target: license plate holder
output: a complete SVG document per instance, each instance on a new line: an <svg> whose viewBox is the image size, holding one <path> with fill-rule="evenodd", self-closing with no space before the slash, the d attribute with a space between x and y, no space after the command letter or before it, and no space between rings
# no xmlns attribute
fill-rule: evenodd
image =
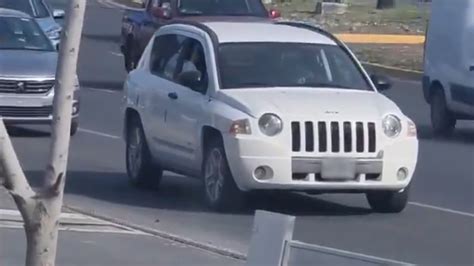
<svg viewBox="0 0 474 266"><path fill-rule="evenodd" d="M321 178L327 180L351 180L355 179L356 169L356 164L354 159L342 158L329 158L323 160L322 163L321 174Z"/></svg>

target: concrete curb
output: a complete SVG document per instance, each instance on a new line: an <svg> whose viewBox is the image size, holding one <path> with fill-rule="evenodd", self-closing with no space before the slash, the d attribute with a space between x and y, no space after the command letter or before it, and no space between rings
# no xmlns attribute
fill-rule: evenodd
<svg viewBox="0 0 474 266"><path fill-rule="evenodd" d="M182 244L199 249L219 255L239 260L246 260L247 256L241 253L231 250L205 243L198 242L194 240L155 229L135 224L119 219L95 213L94 211L87 211L77 207L68 204L64 204L64 209L71 211L96 218L109 222L130 228L157 237Z"/></svg>
<svg viewBox="0 0 474 266"><path fill-rule="evenodd" d="M388 66L380 64L367 62L362 62L362 64L367 71L369 72L378 73L401 79L404 79L414 81L421 81L423 74L423 72L419 71L400 68L396 67Z"/></svg>

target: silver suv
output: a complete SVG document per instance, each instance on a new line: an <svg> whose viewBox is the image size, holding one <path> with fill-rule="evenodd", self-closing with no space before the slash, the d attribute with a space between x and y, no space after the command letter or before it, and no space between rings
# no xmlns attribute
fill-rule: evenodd
<svg viewBox="0 0 474 266"><path fill-rule="evenodd" d="M52 109L54 93L55 77L58 55L57 51L34 19L25 13L8 9L0 9L0 60L1 64L0 71L0 115L6 124L50 124L52 120ZM79 83L76 75L76 81L73 108L73 119L71 129L71 135L75 134L78 127L79 105Z"/></svg>

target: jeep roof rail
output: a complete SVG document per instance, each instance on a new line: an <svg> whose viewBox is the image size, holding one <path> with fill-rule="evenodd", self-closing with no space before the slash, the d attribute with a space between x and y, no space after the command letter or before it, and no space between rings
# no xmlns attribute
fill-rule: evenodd
<svg viewBox="0 0 474 266"><path fill-rule="evenodd" d="M301 28L316 32L325 36L329 38L335 42L339 45L342 45L343 43L331 33L317 26L312 25L308 23L295 21L276 21L275 24L284 25Z"/></svg>

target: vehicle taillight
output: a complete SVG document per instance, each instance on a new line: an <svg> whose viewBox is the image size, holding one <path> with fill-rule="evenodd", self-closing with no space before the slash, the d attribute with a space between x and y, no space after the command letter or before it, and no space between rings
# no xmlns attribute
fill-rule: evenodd
<svg viewBox="0 0 474 266"><path fill-rule="evenodd" d="M272 9L269 12L269 17L273 19L275 19L281 17L281 13L278 10Z"/></svg>

